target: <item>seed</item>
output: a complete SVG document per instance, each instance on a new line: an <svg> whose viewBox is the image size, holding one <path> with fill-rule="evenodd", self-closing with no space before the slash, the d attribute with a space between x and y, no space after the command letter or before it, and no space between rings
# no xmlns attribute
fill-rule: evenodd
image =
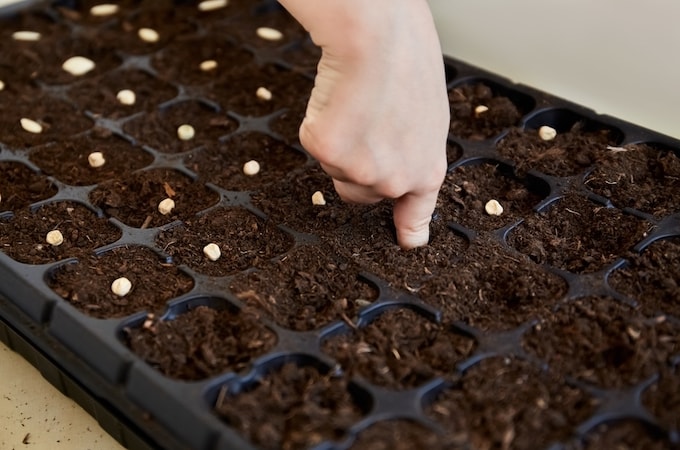
<svg viewBox="0 0 680 450"><path fill-rule="evenodd" d="M203 248L203 252L206 257L210 260L213 261L217 261L221 256L221 251L218 245L214 243L209 243Z"/></svg>
<svg viewBox="0 0 680 450"><path fill-rule="evenodd" d="M87 58L80 56L75 56L66 60L62 65L62 69L66 71L75 76L80 76L85 74L95 68L95 63L91 60Z"/></svg>
<svg viewBox="0 0 680 450"><path fill-rule="evenodd" d="M557 135L557 131L553 128L549 126L541 126L538 131L539 136L542 140L547 141L553 140L556 136Z"/></svg>
<svg viewBox="0 0 680 450"><path fill-rule="evenodd" d="M111 290L116 296L123 297L129 293L131 289L132 285L129 279L125 277L120 277L113 281L111 285Z"/></svg>
<svg viewBox="0 0 680 450"><path fill-rule="evenodd" d="M201 11L210 11L222 8L227 6L228 2L227 0L206 0L199 3L198 8Z"/></svg>
<svg viewBox="0 0 680 450"><path fill-rule="evenodd" d="M260 99L267 101L271 100L272 99L272 95L271 91L264 87L259 87L256 92L256 96Z"/></svg>
<svg viewBox="0 0 680 450"><path fill-rule="evenodd" d="M5 84L1 79L0 81L0 91L4 90L5 86Z"/></svg>
<svg viewBox="0 0 680 450"><path fill-rule="evenodd" d="M91 7L90 12L91 15L100 17L112 15L118 12L119 8L117 4L99 4Z"/></svg>
<svg viewBox="0 0 680 450"><path fill-rule="evenodd" d="M105 163L105 159L102 152L96 151L97 152L93 152L88 155L88 162L91 167L96 168L103 166Z"/></svg>
<svg viewBox="0 0 680 450"><path fill-rule="evenodd" d="M475 117L479 117L483 114L489 110L489 109L487 106L483 105L478 105L475 109L474 111Z"/></svg>
<svg viewBox="0 0 680 450"><path fill-rule="evenodd" d="M177 129L177 135L179 139L185 141L193 139L195 132L194 128L191 125L187 124L182 124L184 125L180 125Z"/></svg>
<svg viewBox="0 0 680 450"><path fill-rule="evenodd" d="M141 28L138 30L138 34L139 38L146 42L153 43L158 42L160 38L158 32L153 29L149 28Z"/></svg>
<svg viewBox="0 0 680 450"><path fill-rule="evenodd" d="M217 61L213 60L206 60L200 63L200 69L203 71L208 72L206 71L211 71L217 68L218 64Z"/></svg>
<svg viewBox="0 0 680 450"><path fill-rule="evenodd" d="M252 176L257 174L260 170L260 165L258 161L254 160L249 160L251 161L246 162L243 167L243 172L245 175Z"/></svg>
<svg viewBox="0 0 680 450"><path fill-rule="evenodd" d="M168 215L175 207L175 201L170 198L166 198L159 203L158 207L158 211L163 215Z"/></svg>
<svg viewBox="0 0 680 450"><path fill-rule="evenodd" d="M127 89L123 89L117 93L116 97L119 102L124 105L134 105L136 101L136 95L134 91Z"/></svg>
<svg viewBox="0 0 680 450"><path fill-rule="evenodd" d="M498 216L502 215L503 211L503 207L502 206L497 200L493 199L487 202L485 206L485 210L489 215Z"/></svg>
<svg viewBox="0 0 680 450"><path fill-rule="evenodd" d="M23 129L29 133L38 134L42 133L43 129L42 125L36 121L26 118L20 119L20 123Z"/></svg>
<svg viewBox="0 0 680 450"><path fill-rule="evenodd" d="M326 202L323 193L320 191L316 191L312 196L312 201L313 205L316 205L321 206L326 205Z"/></svg>
<svg viewBox="0 0 680 450"><path fill-rule="evenodd" d="M260 38L271 41L280 41L283 37L283 33L278 30L273 28L267 27L259 27L256 31L256 33Z"/></svg>
<svg viewBox="0 0 680 450"><path fill-rule="evenodd" d="M52 230L47 233L46 238L46 242L51 245L56 247L57 246L61 245L64 241L64 239L62 233L58 230Z"/></svg>
<svg viewBox="0 0 680 450"><path fill-rule="evenodd" d="M12 39L19 41L36 41L40 40L41 36L40 32L21 30L23 31L17 31L12 34Z"/></svg>

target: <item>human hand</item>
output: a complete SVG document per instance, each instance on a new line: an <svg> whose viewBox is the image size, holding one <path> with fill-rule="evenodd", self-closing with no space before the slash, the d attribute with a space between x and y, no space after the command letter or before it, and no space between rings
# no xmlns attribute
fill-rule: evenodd
<svg viewBox="0 0 680 450"><path fill-rule="evenodd" d="M312 39L322 50L314 87L300 131L301 144L333 179L336 190L344 201L360 203L373 203L385 198L394 199L394 220L399 246L410 248L426 245L429 239L429 224L446 171L446 142L450 120L442 53L427 1L421 0L278 0L309 31Z"/></svg>

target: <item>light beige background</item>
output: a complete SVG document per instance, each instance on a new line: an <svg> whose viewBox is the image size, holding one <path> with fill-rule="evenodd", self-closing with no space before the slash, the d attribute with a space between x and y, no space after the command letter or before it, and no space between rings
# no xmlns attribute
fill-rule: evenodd
<svg viewBox="0 0 680 450"><path fill-rule="evenodd" d="M444 53L513 79L631 122L680 138L680 25L680 3L676 0L486 0L429 0L441 38ZM118 447L87 414L49 385L28 363L0 343L0 448L63 449L114 449ZM21 444L28 432L30 445ZM12 0L0 0L0 7L9 4Z"/></svg>

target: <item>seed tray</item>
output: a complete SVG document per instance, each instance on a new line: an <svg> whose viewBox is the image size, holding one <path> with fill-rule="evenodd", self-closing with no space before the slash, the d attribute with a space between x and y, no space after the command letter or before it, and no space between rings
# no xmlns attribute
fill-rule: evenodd
<svg viewBox="0 0 680 450"><path fill-rule="evenodd" d="M318 165L303 151L296 137L319 54L302 29L273 1L233 0L223 9L200 13L195 2L122 2L116 15L98 19L87 14L92 2L40 2L21 12L6 11L0 34L0 76L7 85L0 96L16 108L0 115L0 245L0 338L39 369L45 378L79 403L127 448L255 449L260 448L520 448L674 448L680 446L680 289L680 141L584 107L445 56L452 121L447 153L450 166L433 219L431 245L405 253L395 245L388 202L370 206L343 205ZM77 53L97 62L94 71L76 78L60 70L61 62ZM111 282L121 275L133 280L133 291L122 299L110 293ZM9 34L22 28L40 31L50 41L14 42ZM21 116L41 121L45 132L31 136L18 126ZM86 164L91 149L102 149L108 162L97 171ZM59 227L66 240L59 248L42 243L46 232ZM127 86L139 95L134 106L120 105L115 94ZM256 29L265 26L283 31L283 41L258 39ZM142 43L135 33L142 26L159 30L159 42ZM206 260L201 248L212 240L223 250L220 260ZM180 142L175 129L185 122L195 126L195 139ZM244 176L240 166L253 158L263 167L257 177ZM156 204L168 196L178 205L167 217L157 212ZM498 217L485 213L485 203L496 198L505 210ZM543 125L557 130L555 140L544 141L537 135ZM312 205L310 197L317 189L326 196L325 206ZM209 58L218 61L217 69L206 73L197 67ZM254 95L259 86L271 90L271 101Z"/></svg>

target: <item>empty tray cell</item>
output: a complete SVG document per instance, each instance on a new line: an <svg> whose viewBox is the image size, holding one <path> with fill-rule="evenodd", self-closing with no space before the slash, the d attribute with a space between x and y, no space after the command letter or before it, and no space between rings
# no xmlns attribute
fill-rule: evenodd
<svg viewBox="0 0 680 450"><path fill-rule="evenodd" d="M548 264L557 268L575 273L590 273L603 269L620 257L624 256L645 236L651 225L644 221L614 208L608 208L591 201L579 194L570 194L545 208L538 214L530 217L509 232L508 243L540 264Z"/></svg>
<svg viewBox="0 0 680 450"><path fill-rule="evenodd" d="M351 376L359 376L376 385L395 390L402 390L419 387L438 377L455 378L456 373L455 369L456 365L470 355L475 344L471 338L458 334L445 325L431 321L418 312L409 308L389 309L367 324L347 332L329 337L322 344L322 350L337 361L344 371Z"/></svg>
<svg viewBox="0 0 680 450"><path fill-rule="evenodd" d="M413 449L448 450L464 449L466 442L465 437L456 426L452 419L447 421L446 428L456 430L455 432L447 433L428 428L421 424L413 421L399 420L378 422L359 432L351 446L351 450L409 450Z"/></svg>
<svg viewBox="0 0 680 450"><path fill-rule="evenodd" d="M621 147L610 146L604 158L585 179L585 184L592 192L610 199L615 206L633 208L660 218L671 213L680 212L680 158L676 152L680 151L657 147L646 144L631 144Z"/></svg>
<svg viewBox="0 0 680 450"><path fill-rule="evenodd" d="M652 385L642 393L642 399L643 406L657 418L662 426L668 430L680 431L680 367L678 364L678 356L676 356L674 365L670 364L659 372L658 377ZM666 339L670 338L675 339L677 346L680 329L680 324L675 324L675 332L674 336L662 336Z"/></svg>
<svg viewBox="0 0 680 450"><path fill-rule="evenodd" d="M239 311L232 308L224 307L217 309L207 306L200 306L170 319L156 318L148 318L137 326L124 327L125 342L131 350L146 362L166 376L177 379L189 381L203 380L229 371L240 372L249 367L253 360L270 350L276 344L276 335L265 327L260 320L258 311L248 308Z"/></svg>
<svg viewBox="0 0 680 450"><path fill-rule="evenodd" d="M498 136L507 129L519 125L523 115L533 109L535 102L530 96L510 89L489 80L478 79L457 85L449 90L449 99L451 115L450 131L454 136L476 141L488 139Z"/></svg>
<svg viewBox="0 0 680 450"><path fill-rule="evenodd" d="M571 438L579 424L588 418L595 408L595 401L586 393L569 385L555 373L543 370L524 361L501 358L496 358L483 361L469 369L455 386L442 392L431 404L425 407L426 414L434 419L451 434L465 440L468 448L502 449L517 448L547 449L554 444ZM453 428L450 423L460 424Z"/></svg>
<svg viewBox="0 0 680 450"><path fill-rule="evenodd" d="M527 257L510 251L494 239L477 238L449 270L424 281L417 293L425 302L441 310L444 322L453 321L461 321L480 329L498 331L519 326L549 314L567 293L567 284L565 280L532 261Z"/></svg>
<svg viewBox="0 0 680 450"><path fill-rule="evenodd" d="M299 143L299 130L306 111L308 98L304 97L291 104L284 110L279 111L270 119L269 124L270 129L286 142L290 144Z"/></svg>
<svg viewBox="0 0 680 450"><path fill-rule="evenodd" d="M226 276L256 266L266 265L269 260L286 252L293 246L293 238L279 229L272 223L261 218L242 208L214 208L205 214L185 220L183 224L168 230L159 232L156 244L172 257L173 262L180 265L186 265L197 272L211 276ZM219 252L212 256L206 247L210 244L217 247Z"/></svg>
<svg viewBox="0 0 680 450"><path fill-rule="evenodd" d="M457 162L463 155L463 150L461 146L453 142L449 141L446 148L447 158L447 162L449 166Z"/></svg>
<svg viewBox="0 0 680 450"><path fill-rule="evenodd" d="M263 133L250 132L236 134L219 144L212 144L203 149L188 156L185 160L185 164L189 169L198 174L201 179L215 184L227 190L240 191L250 191L283 179L293 170L301 168L309 160L305 154Z"/></svg>
<svg viewBox="0 0 680 450"><path fill-rule="evenodd" d="M107 216L111 216L132 227L141 228L149 228L165 225L175 220L184 220L192 218L196 213L216 204L219 200L218 194L206 188L202 183L196 182L177 171L169 169L158 169L133 173L126 177L118 178L101 183L95 190L90 193L90 199L94 205L102 209ZM170 208L174 202L174 207L168 211L163 208Z"/></svg>
<svg viewBox="0 0 680 450"><path fill-rule="evenodd" d="M522 218L533 213L533 208L548 195L549 188L546 183L537 178L518 179L512 176L507 167L492 162L481 164L458 166L446 176L440 192L437 211L444 220L455 222L477 232L495 230L512 224Z"/></svg>
<svg viewBox="0 0 680 450"><path fill-rule="evenodd" d="M360 420L366 411L359 403L347 378L311 365L300 365L289 363L256 379L235 391L230 390L226 384L222 389L215 405L215 411L225 423L234 428L260 449L306 449L325 441L339 441L345 438L351 426Z"/></svg>
<svg viewBox="0 0 680 450"><path fill-rule="evenodd" d="M81 108L94 114L114 119L128 116L141 111L151 111L160 104L175 97L178 92L177 88L152 76L144 71L132 69L123 69L109 72L100 77L84 80L73 85L68 91L69 98ZM118 94L126 90L132 91L134 99L127 94Z"/></svg>
<svg viewBox="0 0 680 450"><path fill-rule="evenodd" d="M298 331L307 331L317 329L334 321L354 317L358 310L375 300L379 294L373 286L358 279L358 268L336 255L326 247L302 245L296 247L283 257L264 265L258 270L243 274L235 278L230 285L230 290L242 301L263 311L265 316L269 317L281 326Z"/></svg>
<svg viewBox="0 0 680 450"><path fill-rule="evenodd" d="M104 319L124 317L138 312L147 311L157 314L163 313L166 307L166 302L187 292L193 287L193 279L179 271L177 267L167 263L149 248L128 246L116 248L98 255L83 257L76 262L61 264L47 275L47 282L51 289L86 315ZM126 295L114 294L112 284L120 278L125 278L131 283L131 289Z"/></svg>
<svg viewBox="0 0 680 450"><path fill-rule="evenodd" d="M125 124L123 129L140 143L165 153L177 153L187 151L209 143L215 143L221 137L233 132L238 126L236 121L198 101L181 101L162 107L151 113L146 113L134 118ZM193 130L192 136L187 135L181 139L178 128L183 125L189 125Z"/></svg>
<svg viewBox="0 0 680 450"><path fill-rule="evenodd" d="M622 134L619 130L565 109L551 109L534 115L526 123L524 129L513 128L498 144L498 152L504 157L512 160L520 171L534 169L551 176L564 177L577 175L606 156L608 146L616 146L621 142ZM552 134L548 129L541 127L548 127L556 132L553 138L549 139Z"/></svg>
<svg viewBox="0 0 680 450"><path fill-rule="evenodd" d="M642 311L648 315L671 315L680 319L680 305L678 301L680 297L680 237L657 241L648 247L640 254L631 255L627 265L613 272L608 279L610 285L617 291L637 301Z"/></svg>
<svg viewBox="0 0 680 450"><path fill-rule="evenodd" d="M11 219L0 219L0 249L13 259L28 264L46 264L68 258L88 255L97 248L116 241L121 235L120 230L103 218L98 218L94 212L82 205L68 202L44 204L35 210L24 209L17 211Z"/></svg>
<svg viewBox="0 0 680 450"><path fill-rule="evenodd" d="M66 184L76 186L86 186L123 176L128 176L134 171L149 165L153 160L152 155L141 148L107 132L93 132L63 139L32 150L29 155L32 162L41 168L44 173L51 176ZM89 159L90 155L96 152L101 153L104 161L100 167L96 161L93 166Z"/></svg>
<svg viewBox="0 0 680 450"><path fill-rule="evenodd" d="M565 450L598 450L608 448L620 448L654 450L666 450L674 448L664 436L651 430L644 422L630 419L610 422L601 425L592 430L581 439L574 442L565 444L562 448Z"/></svg>
<svg viewBox="0 0 680 450"><path fill-rule="evenodd" d="M41 200L44 200L51 197L57 193L57 188L44 175L36 173L23 164L15 162L0 161L0 173L2 173L2 177L0 177L0 211L17 211Z"/></svg>

